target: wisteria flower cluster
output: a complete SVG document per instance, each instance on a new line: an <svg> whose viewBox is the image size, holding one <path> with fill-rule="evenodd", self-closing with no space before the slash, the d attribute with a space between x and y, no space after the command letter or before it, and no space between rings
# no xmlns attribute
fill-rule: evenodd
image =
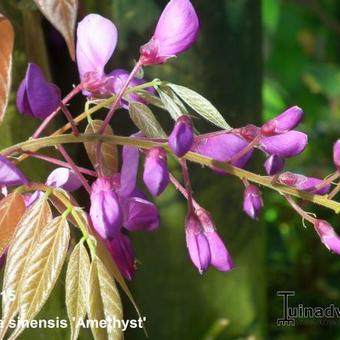
<svg viewBox="0 0 340 340"><path fill-rule="evenodd" d="M0 159L1 213L15 211L17 218L2 222L10 232L1 249L2 254L9 254L5 272L5 289L26 280L28 275L23 268L34 270L38 254L26 258L24 252L40 245L40 253L54 252L47 266L51 266L48 284L42 283L36 294L42 298L34 303L23 294L6 306L2 320L8 320L17 313L30 319L41 309L59 274L69 246L68 222L75 225L83 235L72 253L67 273L66 298L70 297L76 284L74 277L79 280L77 288L89 291L107 289L121 303L114 284L110 289L101 284L112 274L116 281L128 292L124 279L132 280L137 269L133 245L129 235L135 231L154 232L161 224L158 208L150 199L160 195L172 184L187 200L187 214L183 221L183 230L189 257L199 273L203 273L211 267L226 273L235 267L225 242L217 232L226 226L216 226L210 213L195 200L191 186L188 162L200 163L219 175L237 176L244 185L243 212L255 221L259 218L264 204L260 187L267 187L281 194L301 217L312 224L322 243L332 252L340 255L340 238L330 224L303 210L293 197L313 202L339 212L340 204L332 199L340 189L340 139L335 143L333 152L334 172L323 180L292 172L285 168L285 160L300 155L308 145L308 135L297 129L304 115L303 111L298 105L289 108L261 126L249 125L232 129L213 105L193 90L157 79L150 81L138 77L141 68L165 63L189 49L198 39L200 24L196 11L189 0L170 0L160 17L151 39L140 48L140 55L132 70L116 69L108 72L105 67L117 47L118 31L113 22L97 14L88 14L77 25L76 59L80 81L63 100L57 86L47 81L39 66L31 63L17 92L16 102L19 113L41 120L41 124L29 140L1 151ZM32 183L17 166L29 156L57 165L44 183ZM125 110L127 119L131 119L136 127L136 133L126 137L114 135L110 126L111 120L117 109ZM83 143L94 169L85 168L76 164L63 146L67 143ZM151 110L154 105L168 112L174 123L171 133L166 133ZM47 126L60 111L70 122L50 136L41 137ZM201 134L195 129L192 117L196 113L221 129L217 131ZM264 174L256 174L245 169L256 151L264 155ZM83 96L86 110L76 117L68 108L69 101L78 94ZM80 207L75 198L79 190L87 191L90 203L88 211ZM182 171L182 180L177 179L168 169L168 157L175 159ZM62 159L39 153L39 149L56 146ZM93 119L91 115L103 108L107 108L104 120ZM88 310L82 310L75 316L84 318L86 313L92 315L94 306L89 302ZM47 202L51 202L61 215L54 218ZM87 119L88 123L85 131L80 131L77 123ZM20 271L15 269L19 259L19 253L25 260ZM71 318L75 312L72 304L68 302L68 313ZM22 230L30 224L30 235ZM142 184L137 181L137 174L141 172ZM75 268L77 264L83 267L80 273ZM5 334L8 325L2 329L1 337ZM14 334L19 335L22 329L18 328ZM73 333L80 330L73 325ZM72 134L64 134L71 128ZM102 308L108 308L105 301Z"/></svg>

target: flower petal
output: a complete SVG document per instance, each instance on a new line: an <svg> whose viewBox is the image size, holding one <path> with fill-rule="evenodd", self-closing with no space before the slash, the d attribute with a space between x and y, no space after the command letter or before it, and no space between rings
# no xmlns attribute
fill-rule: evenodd
<svg viewBox="0 0 340 340"><path fill-rule="evenodd" d="M26 184L29 182L28 181L19 169L14 166L6 157L0 155L0 186L14 186L19 185Z"/></svg>

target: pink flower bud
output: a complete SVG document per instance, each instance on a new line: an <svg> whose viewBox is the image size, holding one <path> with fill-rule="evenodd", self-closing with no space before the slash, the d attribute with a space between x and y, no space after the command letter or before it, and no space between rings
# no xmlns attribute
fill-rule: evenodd
<svg viewBox="0 0 340 340"><path fill-rule="evenodd" d="M262 135L267 136L271 136L284 133L289 131L293 129L301 122L303 115L302 109L297 106L293 106L282 113L273 119L269 121L262 126L261 131Z"/></svg>
<svg viewBox="0 0 340 340"><path fill-rule="evenodd" d="M118 236L121 228L122 222L122 216L121 209L119 203L117 194L113 190L113 186L111 178L105 177L99 178L92 184L92 190L90 198L91 202L90 215L94 228L103 239L112 239Z"/></svg>
<svg viewBox="0 0 340 340"><path fill-rule="evenodd" d="M148 151L145 159L144 168L143 179L146 186L152 195L157 196L163 192L167 186L169 182L169 174L167 166L167 161L166 152L161 147L157 147Z"/></svg>
<svg viewBox="0 0 340 340"><path fill-rule="evenodd" d="M276 174L282 171L284 167L284 160L278 156L276 155L270 155L267 159L264 164L265 172L266 170L267 175L271 176Z"/></svg>
<svg viewBox="0 0 340 340"><path fill-rule="evenodd" d="M314 226L323 244L331 251L335 253L340 255L340 239L338 235L336 233L333 228L327 221L319 219L315 221Z"/></svg>
<svg viewBox="0 0 340 340"><path fill-rule="evenodd" d="M61 188L69 192L72 192L80 188L82 185L80 181L78 176L71 170L67 168L61 167L52 171L48 177L46 181L47 185L59 188Z"/></svg>
<svg viewBox="0 0 340 340"><path fill-rule="evenodd" d="M194 137L192 124L190 118L187 116L182 116L178 118L178 119L173 130L172 131L169 137L169 145L173 152L179 157L183 156L189 151L192 146Z"/></svg>
<svg viewBox="0 0 340 340"><path fill-rule="evenodd" d="M260 190L254 185L248 185L245 190L244 192L243 209L246 214L253 219L258 219L258 216L263 206L262 196Z"/></svg>
<svg viewBox="0 0 340 340"><path fill-rule="evenodd" d="M189 0L170 0L161 15L158 22L153 36L150 41L141 47L140 52L141 57L140 60L145 65L160 64L165 62L170 58L174 57L190 48L197 38L199 30L199 20L194 8Z"/></svg>
<svg viewBox="0 0 340 340"><path fill-rule="evenodd" d="M336 167L339 172L340 170L340 139L334 144L333 153L333 160Z"/></svg>
<svg viewBox="0 0 340 340"><path fill-rule="evenodd" d="M123 234L119 234L117 238L108 241L108 249L113 259L121 273L126 279L131 280L133 279L136 270L135 263L135 257L133 248L131 240Z"/></svg>

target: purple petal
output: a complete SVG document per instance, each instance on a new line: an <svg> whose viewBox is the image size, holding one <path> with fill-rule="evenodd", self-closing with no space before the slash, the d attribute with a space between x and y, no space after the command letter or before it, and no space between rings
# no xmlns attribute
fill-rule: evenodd
<svg viewBox="0 0 340 340"><path fill-rule="evenodd" d="M329 250L339 255L340 255L340 239L333 228L327 221L321 220L316 220L314 225L315 229L319 235L322 242Z"/></svg>
<svg viewBox="0 0 340 340"><path fill-rule="evenodd" d="M323 183L323 180L317 178L311 177L305 177L305 180L300 182L296 187L301 190L302 190L314 193L315 194L323 195L328 193L330 189L330 185L328 184L319 189L316 190L315 187L318 186Z"/></svg>
<svg viewBox="0 0 340 340"><path fill-rule="evenodd" d="M152 231L158 228L160 219L158 210L156 206L152 203L144 199L137 197L131 197L126 200L124 211L125 216L124 227L131 231L137 231L141 230L148 231Z"/></svg>
<svg viewBox="0 0 340 340"><path fill-rule="evenodd" d="M333 148L333 159L334 163L337 168L338 171L340 171L340 139L339 141L338 139Z"/></svg>
<svg viewBox="0 0 340 340"><path fill-rule="evenodd" d="M178 119L173 130L172 131L169 137L168 143L173 152L179 157L183 156L191 149L193 142L194 137L192 124L190 118L186 116L182 116L178 118Z"/></svg>
<svg viewBox="0 0 340 340"><path fill-rule="evenodd" d="M131 240L126 236L121 233L118 237L108 242L108 249L113 259L121 273L127 280L132 280L136 270L135 267L135 257L133 248Z"/></svg>
<svg viewBox="0 0 340 340"><path fill-rule="evenodd" d="M26 194L24 195L23 196L26 208L30 207L31 206L44 196L44 192L40 191L34 191L36 192Z"/></svg>
<svg viewBox="0 0 340 340"><path fill-rule="evenodd" d="M263 206L263 202L262 200L261 193L257 187L253 185L248 185L245 190L244 193L243 205L243 209L246 214L253 219L257 219L260 212Z"/></svg>
<svg viewBox="0 0 340 340"><path fill-rule="evenodd" d="M71 170L67 168L61 167L52 171L48 177L46 181L46 184L57 188L61 188L67 191L72 192L78 189L82 186L81 181L80 181L78 176Z"/></svg>
<svg viewBox="0 0 340 340"><path fill-rule="evenodd" d="M267 175L271 176L276 174L282 171L284 167L284 160L278 156L276 155L270 155L267 159L264 164L265 172L266 170Z"/></svg>
<svg viewBox="0 0 340 340"><path fill-rule="evenodd" d="M209 243L210 250L211 256L211 263L217 270L225 272L230 270L233 269L234 265L231 257L224 243L221 239L216 231L212 231L214 232L205 232L205 235Z"/></svg>
<svg viewBox="0 0 340 340"><path fill-rule="evenodd" d="M19 169L18 169L5 157L0 155L0 185L3 186L14 186L26 184L28 183L28 181Z"/></svg>
<svg viewBox="0 0 340 340"><path fill-rule="evenodd" d="M94 72L101 76L104 74L104 68L114 51L117 43L118 35L115 25L109 20L97 14L89 14L78 24L77 33L77 37L76 58L81 80L87 72Z"/></svg>
<svg viewBox="0 0 340 340"><path fill-rule="evenodd" d="M224 134L222 135L217 135L212 137L204 138L200 138L195 140L191 151L198 153L204 156L209 157L215 160L223 162L228 161L235 155L247 146L249 143L242 138L236 135L232 134ZM248 153L236 161L231 163L238 167L244 167L252 155L252 151L249 151ZM225 172L217 169L218 173L225 174Z"/></svg>
<svg viewBox="0 0 340 340"><path fill-rule="evenodd" d="M283 158L287 158L295 156L303 152L307 145L308 141L308 136L302 132L296 131L289 131L289 132L282 134L274 136L261 138L260 144L263 150L264 151L269 154L273 154Z"/></svg>
<svg viewBox="0 0 340 340"><path fill-rule="evenodd" d="M29 103L26 90L26 79L24 79L21 83L18 89L16 99L16 105L18 110L21 114L25 114L30 116L34 116L34 115L29 104Z"/></svg>

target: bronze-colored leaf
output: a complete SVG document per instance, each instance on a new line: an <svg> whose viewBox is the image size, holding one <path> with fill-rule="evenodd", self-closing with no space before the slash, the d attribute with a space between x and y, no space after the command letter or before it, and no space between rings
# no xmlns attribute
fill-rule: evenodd
<svg viewBox="0 0 340 340"><path fill-rule="evenodd" d="M0 256L5 251L14 234L19 221L24 213L26 209L25 204L23 198L20 194L14 192L10 194L4 198L0 201Z"/></svg>
<svg viewBox="0 0 340 340"><path fill-rule="evenodd" d="M83 320L86 314L88 297L88 289L90 266L90 260L86 248L82 242L76 245L70 257L66 275L66 305L71 327L71 339L74 340L78 338L79 330L78 320Z"/></svg>
<svg viewBox="0 0 340 340"><path fill-rule="evenodd" d="M12 54L14 42L14 31L12 26L9 20L0 13L0 123L3 120L7 106L10 89L11 81L12 58Z"/></svg>
<svg viewBox="0 0 340 340"><path fill-rule="evenodd" d="M123 335L122 329L115 326L114 320L122 320L123 316L121 300L114 280L100 259L96 257L91 264L89 286L89 293L88 314L90 320L106 320L113 325L106 328L108 329L92 327L91 329L95 340L104 340L108 339L113 340L118 340L122 339Z"/></svg>
<svg viewBox="0 0 340 340"><path fill-rule="evenodd" d="M111 176L117 171L118 165L118 157L117 146L111 143L102 143L101 148L101 155L102 159L103 171L105 176ZM88 142L84 144L85 148L89 158L91 162L95 169L97 168L98 164L97 142ZM99 131L103 123L103 120L93 120L86 126L85 134L94 134ZM113 135L113 132L110 126L107 126L105 129L104 134L109 135Z"/></svg>
<svg viewBox="0 0 340 340"><path fill-rule="evenodd" d="M51 221L42 231L36 241L31 254L27 262L20 291L18 292L19 296L19 315L21 319L32 320L41 309L47 300L53 288L62 268L69 245L70 233L68 222L63 216L59 216Z"/></svg>
<svg viewBox="0 0 340 340"><path fill-rule="evenodd" d="M63 36L67 44L72 60L75 60L75 51L74 40L75 42L74 34L78 8L78 0L34 0L43 14L51 23Z"/></svg>
<svg viewBox="0 0 340 340"><path fill-rule="evenodd" d="M8 251L3 286L3 291L10 292L10 291L15 292L15 300L6 299L2 299L2 318L5 324L3 328L7 328L7 324L14 316L17 312L18 308L18 300L19 294L29 257L36 245L36 242L40 235L43 229L52 219L52 213L48 203L45 199L41 199L26 211L19 223Z"/></svg>

